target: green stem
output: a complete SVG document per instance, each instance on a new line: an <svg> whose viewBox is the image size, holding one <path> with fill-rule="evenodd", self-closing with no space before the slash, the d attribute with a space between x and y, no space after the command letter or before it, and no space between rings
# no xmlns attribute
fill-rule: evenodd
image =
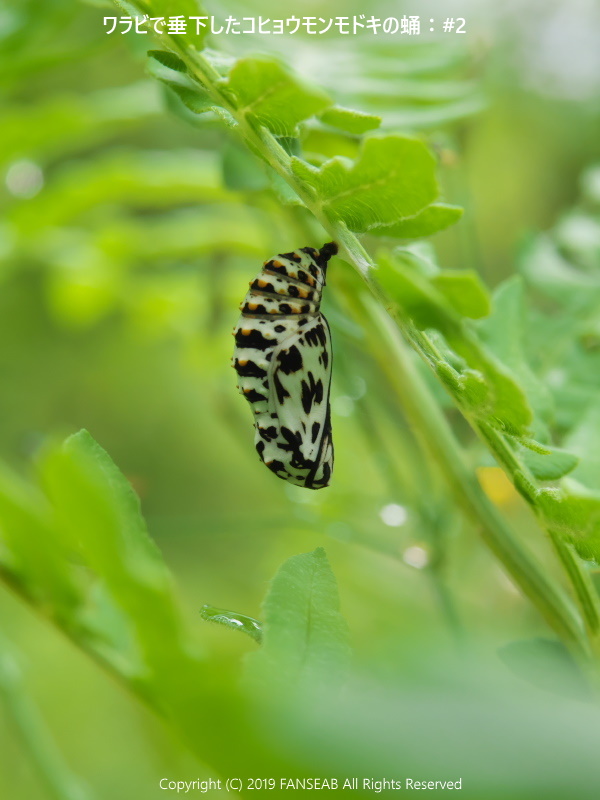
<svg viewBox="0 0 600 800"><path fill-rule="evenodd" d="M510 576L562 639L581 652L587 652L587 646L581 625L566 597L549 581L537 562L515 537L496 508L486 496L474 474L465 462L463 451L438 405L415 365L407 346L389 317L383 314L370 297L365 297L363 303L372 324L386 340L388 347L385 360L389 365L388 370L406 414L423 443L437 463L466 515L479 529L483 539L501 562ZM393 355L393 360L388 358L388 354Z"/></svg>
<svg viewBox="0 0 600 800"><path fill-rule="evenodd" d="M587 571L573 551L572 547L557 533L551 530L549 534L552 543L559 559L570 579L571 584L581 610L593 654L600 659L600 603L597 592Z"/></svg>
<svg viewBox="0 0 600 800"><path fill-rule="evenodd" d="M560 564L570 585L580 610L594 655L600 656L600 600L591 579L572 549L557 533L546 526L540 516L536 502L537 487L535 477L509 445L504 435L487 423L481 421L463 409L463 414L471 426L491 452L507 474L511 477L515 486L526 501L542 527L548 534ZM427 353L433 353L436 358L440 358L435 345L426 334L416 330L412 337L420 354L425 358Z"/></svg>
<svg viewBox="0 0 600 800"><path fill-rule="evenodd" d="M16 728L50 796L59 800L86 800L92 796L75 775L69 770L44 724L39 713L23 687L20 669L13 652L14 648L8 646L3 636L0 640L0 694Z"/></svg>
<svg viewBox="0 0 600 800"><path fill-rule="evenodd" d="M467 642L466 631L458 612L454 598L445 581L440 569L436 566L431 566L427 571L429 575L433 592L437 600L437 603L446 622L447 627L450 632L457 651L464 654Z"/></svg>

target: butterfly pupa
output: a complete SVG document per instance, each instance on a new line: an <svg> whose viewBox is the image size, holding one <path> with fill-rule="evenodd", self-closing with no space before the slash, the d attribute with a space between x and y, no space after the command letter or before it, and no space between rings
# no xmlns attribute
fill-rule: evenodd
<svg viewBox="0 0 600 800"><path fill-rule="evenodd" d="M262 461L276 476L300 486L317 490L329 486L334 458L331 426L330 399L332 360L330 329L320 307L328 262L339 249L333 241L318 250L309 246L278 255L264 262L263 269L253 281L241 307L241 317L234 331L235 345L233 364L238 376L238 389L252 407L255 427L255 447Z"/></svg>

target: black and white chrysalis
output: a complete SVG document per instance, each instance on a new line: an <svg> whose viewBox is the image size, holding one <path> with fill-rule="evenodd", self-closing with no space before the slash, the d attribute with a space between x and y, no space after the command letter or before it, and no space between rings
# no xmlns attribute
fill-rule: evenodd
<svg viewBox="0 0 600 800"><path fill-rule="evenodd" d="M265 262L262 270L252 283L241 307L242 314L234 333L236 342L233 365L238 375L238 388L253 408L255 427L255 447L265 465L279 477L302 487L318 489L328 486L333 469L333 449L329 403L332 361L331 340L328 323L319 310L328 261L339 249L332 241L319 250L309 247L278 255Z"/></svg>

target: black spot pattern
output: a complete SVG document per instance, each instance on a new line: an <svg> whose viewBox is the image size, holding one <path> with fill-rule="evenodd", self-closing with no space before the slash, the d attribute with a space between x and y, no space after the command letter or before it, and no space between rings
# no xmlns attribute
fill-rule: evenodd
<svg viewBox="0 0 600 800"><path fill-rule="evenodd" d="M274 343L273 340L266 339L257 329L249 329L249 333L245 334L243 330L248 330L243 327L239 327L235 334L236 345L245 348L249 348L261 350L265 350L272 347Z"/></svg>
<svg viewBox="0 0 600 800"><path fill-rule="evenodd" d="M279 368L281 372L288 375L301 369L303 364L302 357L300 352L297 346L293 345L287 350L283 350L278 354Z"/></svg>
<svg viewBox="0 0 600 800"><path fill-rule="evenodd" d="M273 376L273 382L278 401L280 405L286 400L284 399L291 397L291 396L282 383L276 371Z"/></svg>
<svg viewBox="0 0 600 800"><path fill-rule="evenodd" d="M263 428L257 427L257 430L261 438L267 441L275 440L277 436L277 428L272 425L267 428Z"/></svg>
<svg viewBox="0 0 600 800"><path fill-rule="evenodd" d="M241 313L247 315L264 314L268 312L265 306L261 304L253 304L253 308L250 308L249 303L245 303Z"/></svg>
<svg viewBox="0 0 600 800"><path fill-rule="evenodd" d="M331 367L329 328L319 309L328 261L337 250L335 243L328 243L319 251L309 247L278 255L265 262L263 270L252 283L242 306L242 316L235 331L236 348L234 362L239 388L252 407L255 419L255 447L261 459L277 477L307 488L318 489L329 485L333 463L329 398Z"/></svg>
<svg viewBox="0 0 600 800"><path fill-rule="evenodd" d="M306 414L310 412L314 403L320 404L323 400L323 382L319 379L316 381L312 373L309 373L308 380L304 380L301 382L302 390L301 398L302 406Z"/></svg>
<svg viewBox="0 0 600 800"><path fill-rule="evenodd" d="M282 254L282 258L283 257L291 261L298 263L301 261L301 257L296 251L288 253Z"/></svg>
<svg viewBox="0 0 600 800"><path fill-rule="evenodd" d="M249 402L254 403L263 401L267 399L266 397L258 392L254 389L244 390L244 395Z"/></svg>
<svg viewBox="0 0 600 800"><path fill-rule="evenodd" d="M257 279L251 284L251 291L262 292L275 293L275 286L271 283L265 283L263 280Z"/></svg>
<svg viewBox="0 0 600 800"><path fill-rule="evenodd" d="M306 341L307 345L312 346L317 346L319 345L324 346L326 343L326 336L324 330L322 326L318 326L306 332Z"/></svg>
<svg viewBox="0 0 600 800"><path fill-rule="evenodd" d="M248 361L242 365L237 359L234 364L234 368L240 377L256 377L263 378L267 376L267 372L252 361Z"/></svg>

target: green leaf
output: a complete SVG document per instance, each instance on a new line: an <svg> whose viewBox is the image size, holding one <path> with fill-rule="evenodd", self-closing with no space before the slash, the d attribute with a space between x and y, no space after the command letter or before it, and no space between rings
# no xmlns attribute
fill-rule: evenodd
<svg viewBox="0 0 600 800"><path fill-rule="evenodd" d="M557 480L569 473L573 471L579 462L579 458L575 455L571 453L561 449L544 445L545 453L539 453L527 447L522 450L521 457L534 476L540 480L548 481L553 480Z"/></svg>
<svg viewBox="0 0 600 800"><path fill-rule="evenodd" d="M262 626L260 622L252 617L223 609L216 608L209 605L204 605L200 612L203 620L219 624L231 629L243 632L252 638L257 644L261 644L262 640Z"/></svg>
<svg viewBox="0 0 600 800"><path fill-rule="evenodd" d="M525 247L521 259L521 271L528 282L545 295L551 298L561 305L578 303L585 298L585 305L597 307L600 300L600 275L583 272L573 267L568 260L561 255L554 244L548 236L538 236Z"/></svg>
<svg viewBox="0 0 600 800"><path fill-rule="evenodd" d="M363 112L338 106L333 106L320 115L321 121L328 125L335 127L353 134L362 134L370 130L376 129L381 123L381 117Z"/></svg>
<svg viewBox="0 0 600 800"><path fill-rule="evenodd" d="M523 348L525 313L524 290L522 279L518 276L513 276L498 287L493 296L493 314L486 320L480 323L478 328L485 343L501 362L507 366L518 379L526 394L529 402L544 429L553 419L553 401L548 387L538 379L529 366Z"/></svg>
<svg viewBox="0 0 600 800"><path fill-rule="evenodd" d="M26 587L32 596L44 603L50 603L57 617L69 618L82 599L69 560L70 552L53 523L50 507L38 491L29 486L4 465L0 465L0 536L8 551L5 556L11 567Z"/></svg>
<svg viewBox="0 0 600 800"><path fill-rule="evenodd" d="M581 458L579 464L572 476L590 489L600 488L600 405L596 402L587 411L577 426L564 442L565 447Z"/></svg>
<svg viewBox="0 0 600 800"><path fill-rule="evenodd" d="M265 57L261 58L244 58L237 61L229 73L228 86L236 95L238 102L238 110L250 120L269 129L275 134L281 136L295 136L298 123L318 113L331 104L331 100L325 92L302 81L277 61Z"/></svg>
<svg viewBox="0 0 600 800"><path fill-rule="evenodd" d="M148 69L150 74L174 92L188 110L197 115L214 114L232 128L236 123L230 113L215 101L205 89L189 75L184 63L177 56L165 51L149 51Z"/></svg>
<svg viewBox="0 0 600 800"><path fill-rule="evenodd" d="M122 582L127 574L136 575L142 582L162 584L166 574L160 553L148 535L140 510L139 501L131 486L107 454L87 431L83 430L68 438L60 450L50 451L43 462L45 483L48 492L55 505L62 530L68 534L71 544L88 558L103 576Z"/></svg>
<svg viewBox="0 0 600 800"><path fill-rule="evenodd" d="M501 648L498 653L501 659L516 675L534 685L557 694L582 700L590 698L590 689L579 667L562 642L540 638L535 639L513 642Z"/></svg>
<svg viewBox="0 0 600 800"><path fill-rule="evenodd" d="M175 54L169 51L159 50L149 50L147 55L169 69L188 74L186 64Z"/></svg>
<svg viewBox="0 0 600 800"><path fill-rule="evenodd" d="M405 252L390 254L383 252L377 255L378 266L377 275L386 291L412 320L419 329L434 328L445 334L449 334L460 325L460 319L447 300L431 283L425 274L423 264L411 253Z"/></svg>
<svg viewBox="0 0 600 800"><path fill-rule="evenodd" d="M168 670L174 659L189 660L190 654L185 652L180 613L172 588L171 579L158 549L149 536L141 514L139 501L131 486L107 454L85 430L67 438L62 448L49 448L40 464L44 487L54 509L56 523L88 568L95 572L104 583L114 602L125 614L134 631L146 664L157 673Z"/></svg>
<svg viewBox="0 0 600 800"><path fill-rule="evenodd" d="M160 112L159 96L153 81L145 81L134 84L96 91L85 94L52 95L46 100L39 100L34 105L26 106L4 104L0 134L0 163L9 164L12 160L26 156L44 163L57 160L63 154L71 155L92 143L98 144L114 140L115 130L124 123L129 126Z"/></svg>
<svg viewBox="0 0 600 800"><path fill-rule="evenodd" d="M305 205L288 183L277 173L270 167L267 170L267 175L271 188L279 202L284 205L297 206L303 206Z"/></svg>
<svg viewBox="0 0 600 800"><path fill-rule="evenodd" d="M419 238L429 236L454 224L462 217L464 211L461 207L440 203L435 203L428 206L413 217L402 220L391 225L371 227L368 234L406 239Z"/></svg>
<svg viewBox="0 0 600 800"><path fill-rule="evenodd" d="M222 167L225 186L232 191L260 191L268 186L268 179L260 163L252 154L232 143L228 142L223 146L222 155Z"/></svg>
<svg viewBox="0 0 600 800"><path fill-rule="evenodd" d="M438 196L438 188L435 176L435 162L433 156L419 140L396 135L384 136L373 136L364 140L358 158L353 162L339 156L327 161L319 170L296 158L292 158L292 167L296 175L311 184L318 192L323 209L330 215L342 220L354 231L365 231L372 227L393 223L405 217L412 217L433 201Z"/></svg>
<svg viewBox="0 0 600 800"><path fill-rule="evenodd" d="M504 431L516 436L529 436L532 414L523 391L511 374L478 339L472 323L462 317L432 281L438 276L427 277L428 268L414 253L404 250L395 253L395 258L382 253L378 259L379 266L378 275L384 288L401 309L403 314L411 318L416 326L422 330L435 329L443 335L449 348L464 361L464 367L455 361L450 363L444 353L438 349L434 369L465 409Z"/></svg>
<svg viewBox="0 0 600 800"><path fill-rule="evenodd" d="M560 488L542 489L536 493L535 502L547 526L570 541L583 558L600 562L600 493L588 490L568 477Z"/></svg>
<svg viewBox="0 0 600 800"><path fill-rule="evenodd" d="M445 297L460 315L473 319L477 319L489 316L491 309L491 302L487 289L476 272L463 270L445 270L432 278L432 283Z"/></svg>
<svg viewBox="0 0 600 800"><path fill-rule="evenodd" d="M346 673L349 651L347 626L339 610L339 599L335 578L322 548L318 548L311 553L294 556L284 563L275 576L264 604L264 642L261 650L249 657L247 666L250 679L271 688L279 687L285 690L299 685L312 688L322 684L338 686Z"/></svg>
<svg viewBox="0 0 600 800"><path fill-rule="evenodd" d="M563 215L555 227L553 232L554 238L562 253L567 255L571 261L586 270L593 273L600 263L600 220L589 214L577 210L573 210Z"/></svg>
<svg viewBox="0 0 600 800"><path fill-rule="evenodd" d="M595 166L586 170L582 176L581 183L583 198L587 203L600 209L600 166Z"/></svg>
<svg viewBox="0 0 600 800"><path fill-rule="evenodd" d="M128 16L142 16L146 13L149 17L152 12L152 8L151 6L152 0L148 0L148 2L144 2L143 0L115 0L116 5L124 11Z"/></svg>
<svg viewBox="0 0 600 800"><path fill-rule="evenodd" d="M359 147L359 140L354 137L340 131L318 127L311 128L304 133L302 145L305 159L313 165L319 166L329 159L338 156L354 159L358 155Z"/></svg>
<svg viewBox="0 0 600 800"><path fill-rule="evenodd" d="M190 206L194 203L232 202L238 198L223 188L218 160L213 152L187 149L171 151L121 149L97 155L94 160L67 164L61 169L57 169L51 182L35 197L18 208L12 219L23 239L32 239L39 235L39 229L47 227L51 229L62 227L79 229L72 223L89 210L105 204L133 206L145 210L168 208L172 206ZM39 255L44 258L49 245L45 242ZM57 237L64 238L66 233L53 231Z"/></svg>

